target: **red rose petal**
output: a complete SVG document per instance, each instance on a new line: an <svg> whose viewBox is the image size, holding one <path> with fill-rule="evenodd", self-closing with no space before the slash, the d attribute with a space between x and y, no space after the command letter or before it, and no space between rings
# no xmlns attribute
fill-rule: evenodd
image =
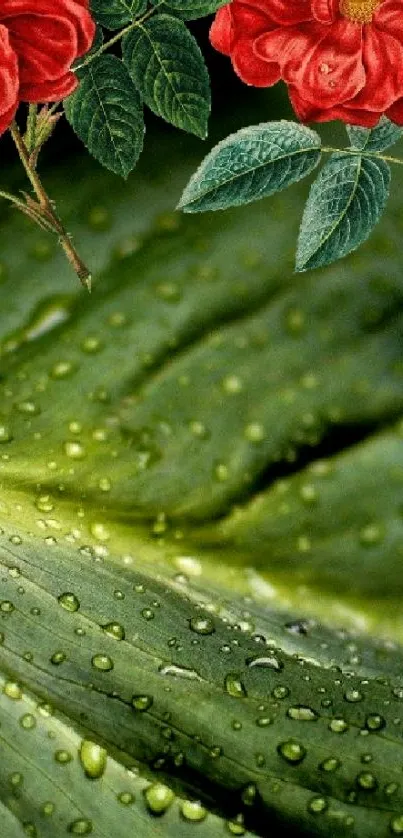
<svg viewBox="0 0 403 838"><path fill-rule="evenodd" d="M219 9L211 26L209 35L211 43L216 50L226 55L230 55L231 47L232 23L232 18L230 5L227 5Z"/></svg>

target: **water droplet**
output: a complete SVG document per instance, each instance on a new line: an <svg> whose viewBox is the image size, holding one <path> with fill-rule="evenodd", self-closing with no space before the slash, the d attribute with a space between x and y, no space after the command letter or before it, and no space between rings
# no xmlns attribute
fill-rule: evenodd
<svg viewBox="0 0 403 838"><path fill-rule="evenodd" d="M1 423L0 426L0 444L4 444L9 443L13 440L13 435L9 426L5 424Z"/></svg>
<svg viewBox="0 0 403 838"><path fill-rule="evenodd" d="M307 635L310 628L312 624L310 620L300 620L296 621L291 621L285 624L286 630L293 634L303 635Z"/></svg>
<svg viewBox="0 0 403 838"><path fill-rule="evenodd" d="M229 833L233 836L244 836L246 831L244 825L243 816L239 815L234 819L227 822L226 826Z"/></svg>
<svg viewBox="0 0 403 838"><path fill-rule="evenodd" d="M287 712L287 716L293 720L304 721L316 721L319 717L318 713L311 708L307 706L301 705L297 705L299 706L290 707Z"/></svg>
<svg viewBox="0 0 403 838"><path fill-rule="evenodd" d="M174 792L167 786L161 783L154 783L144 790L144 795L147 807L152 814L157 815L161 815L165 813L172 804L175 798Z"/></svg>
<svg viewBox="0 0 403 838"><path fill-rule="evenodd" d="M75 835L87 835L91 834L93 830L93 826L91 821L87 819L81 818L76 820L69 824L68 829L68 833Z"/></svg>
<svg viewBox="0 0 403 838"><path fill-rule="evenodd" d="M308 810L310 813L315 815L324 813L328 809L328 804L325 798L321 797L313 797L308 804Z"/></svg>
<svg viewBox="0 0 403 838"><path fill-rule="evenodd" d="M320 769L328 773L332 773L341 767L341 761L334 757L329 757L322 762L319 766Z"/></svg>
<svg viewBox="0 0 403 838"><path fill-rule="evenodd" d="M131 805L135 802L135 796L131 792L125 791L127 792L120 792L117 796L118 801L122 804L126 806Z"/></svg>
<svg viewBox="0 0 403 838"><path fill-rule="evenodd" d="M363 697L362 693L359 691L355 689L349 689L351 690L347 690L344 694L344 699L349 702L352 703L356 703L362 701Z"/></svg>
<svg viewBox="0 0 403 838"><path fill-rule="evenodd" d="M185 821L197 823L202 822L207 816L207 810L203 807L199 801L193 801L187 800L182 803L180 810L181 814Z"/></svg>
<svg viewBox="0 0 403 838"><path fill-rule="evenodd" d="M311 484L303 484L300 489L300 496L304 503L309 504L313 504L317 502L318 498L318 494L316 488Z"/></svg>
<svg viewBox="0 0 403 838"><path fill-rule="evenodd" d="M71 754L71 753L66 750L62 749L60 749L55 752L55 759L58 764L62 765L66 765L70 762L71 762L73 758Z"/></svg>
<svg viewBox="0 0 403 838"><path fill-rule="evenodd" d="M83 740L80 747L79 755L81 764L87 777L91 779L99 779L105 772L107 761L107 753L105 749L101 747L96 743L90 740Z"/></svg>
<svg viewBox="0 0 403 838"><path fill-rule="evenodd" d="M21 688L19 684L15 682L10 681L5 683L3 690L4 695L13 700L22 700L22 692Z"/></svg>
<svg viewBox="0 0 403 838"><path fill-rule="evenodd" d="M381 527L376 524L371 524L361 529L360 534L360 541L363 546L369 546L367 547L375 546L383 540L384 536L384 531Z"/></svg>
<svg viewBox="0 0 403 838"><path fill-rule="evenodd" d="M192 631L198 634L203 635L212 635L215 631L215 626L213 620L208 616L201 616L192 617L189 621L189 626Z"/></svg>
<svg viewBox="0 0 403 838"><path fill-rule="evenodd" d="M38 415L40 412L40 407L33 402L29 400L24 401L20 402L16 405L16 409L21 413L30 416Z"/></svg>
<svg viewBox="0 0 403 838"><path fill-rule="evenodd" d="M214 469L214 477L220 482L226 482L229 477L229 471L228 467L223 463L217 463Z"/></svg>
<svg viewBox="0 0 403 838"><path fill-rule="evenodd" d="M288 762L288 763L297 765L302 762L305 757L307 752L305 747L300 743L294 739L290 739L278 745L277 750L280 756Z"/></svg>
<svg viewBox="0 0 403 838"><path fill-rule="evenodd" d="M392 818L390 822L390 830L393 834L398 835L403 835L403 815L397 815L393 817Z"/></svg>
<svg viewBox="0 0 403 838"><path fill-rule="evenodd" d="M50 661L53 665L59 665L66 661L67 657L64 651L59 650L52 654Z"/></svg>
<svg viewBox="0 0 403 838"><path fill-rule="evenodd" d="M93 656L91 662L94 668L100 671L107 672L112 670L114 666L113 660L107 655L99 653Z"/></svg>
<svg viewBox="0 0 403 838"><path fill-rule="evenodd" d="M190 421L189 427L192 434L196 437L202 439L206 439L209 435L208 430L203 422L196 420Z"/></svg>
<svg viewBox="0 0 403 838"><path fill-rule="evenodd" d="M381 715L377 714L371 714L366 717L365 725L367 729L371 731L378 731L384 728L386 725L385 719Z"/></svg>
<svg viewBox="0 0 403 838"><path fill-rule="evenodd" d="M252 443L259 443L263 441L265 437L266 433L264 428L262 424L254 422L247 425L244 430L244 435L247 440Z"/></svg>
<svg viewBox="0 0 403 838"><path fill-rule="evenodd" d="M378 787L378 783L376 779L372 773L368 772L362 772L356 777L356 782L360 789L367 791L374 791Z"/></svg>
<svg viewBox="0 0 403 838"><path fill-rule="evenodd" d="M102 343L98 337L94 336L89 336L84 339L81 345L81 349L88 354L92 354L98 352L102 347Z"/></svg>
<svg viewBox="0 0 403 838"><path fill-rule="evenodd" d="M161 665L158 670L161 675L166 676L170 676L182 678L189 680L194 680L201 681L202 679L198 673L193 669L182 667L176 665L170 664L172 665Z"/></svg>
<svg viewBox="0 0 403 838"><path fill-rule="evenodd" d="M8 600L3 600L5 601L0 602L0 612L4 613L5 614L9 614L11 613L15 610L14 606L12 602Z"/></svg>
<svg viewBox="0 0 403 838"><path fill-rule="evenodd" d="M241 392L243 388L243 383L239 376L235 375L229 375L223 379L222 385L225 392L229 394L235 394Z"/></svg>
<svg viewBox="0 0 403 838"><path fill-rule="evenodd" d="M278 672L283 670L284 666L283 662L277 657L273 654L269 654L265 655L259 655L246 658L246 665L251 668L258 667L264 668L268 668L274 670Z"/></svg>
<svg viewBox="0 0 403 838"><path fill-rule="evenodd" d="M60 380L64 379L68 377L75 371L76 367L72 362L68 361L58 361L52 368L50 372L51 378L55 380ZM75 431L71 431L74 433Z"/></svg>
<svg viewBox="0 0 403 838"><path fill-rule="evenodd" d="M83 459L86 455L85 450L81 442L77 441L66 441L64 444L64 452L70 459L79 460Z"/></svg>
<svg viewBox="0 0 403 838"><path fill-rule="evenodd" d="M111 215L109 211L105 206L99 205L94 205L90 210L87 217L88 225L94 230L103 232L110 228L112 222Z"/></svg>
<svg viewBox="0 0 403 838"><path fill-rule="evenodd" d="M328 726L329 730L335 733L345 733L348 729L348 725L344 719L338 717L331 720Z"/></svg>
<svg viewBox="0 0 403 838"><path fill-rule="evenodd" d="M111 622L101 626L103 632L114 639L118 641L123 641L125 638L125 631L124 627L120 624L116 622Z"/></svg>
<svg viewBox="0 0 403 838"><path fill-rule="evenodd" d="M47 513L51 512L54 508L54 504L49 495L40 495L35 501L35 506L39 511Z"/></svg>
<svg viewBox="0 0 403 838"><path fill-rule="evenodd" d="M272 690L272 696L276 699L282 700L288 697L290 693L290 691L288 687L283 686L279 685Z"/></svg>
<svg viewBox="0 0 403 838"><path fill-rule="evenodd" d="M252 806L255 804L257 793L257 788L254 783L250 783L242 790L241 794L241 798L244 805L248 806Z"/></svg>
<svg viewBox="0 0 403 838"><path fill-rule="evenodd" d="M35 728L36 726L36 720L35 718L32 714L28 713L22 716L19 721L21 727L25 730L31 730Z"/></svg>
<svg viewBox="0 0 403 838"><path fill-rule="evenodd" d="M75 594L70 592L67 592L62 594L58 597L58 601L61 606L66 610L70 612L76 612L80 607L80 603L78 599Z"/></svg>
<svg viewBox="0 0 403 838"><path fill-rule="evenodd" d="M305 313L301 309L293 308L289 308L285 315L285 327L287 332L293 336L297 336L301 334L305 327L306 318L305 317Z"/></svg>
<svg viewBox="0 0 403 838"><path fill-rule="evenodd" d="M133 695L131 701L133 707L136 711L140 712L144 712L148 710L152 706L153 702L152 696L148 695Z"/></svg>
<svg viewBox="0 0 403 838"><path fill-rule="evenodd" d="M230 673L225 676L224 686L227 693L231 696L235 698L244 698L247 694L246 689L239 675L234 673Z"/></svg>

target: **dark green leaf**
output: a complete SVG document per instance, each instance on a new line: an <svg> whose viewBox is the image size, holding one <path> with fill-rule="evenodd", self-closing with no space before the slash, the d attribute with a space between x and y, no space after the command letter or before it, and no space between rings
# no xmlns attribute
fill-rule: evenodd
<svg viewBox="0 0 403 838"><path fill-rule="evenodd" d="M213 215L186 218L166 212L193 162L177 174L182 147L169 152L159 138L133 179L114 192L112 176L89 165L70 165L71 190L63 183L49 184L51 194L64 193L68 220L75 219L86 247L103 265L110 252L113 264L99 277L93 297L73 291L63 310L49 294L59 273L56 258L30 240L30 254L9 245L21 232L21 219L4 216L0 231L3 286L0 454L2 493L0 508L0 815L5 838L60 838L85 833L97 838L183 838L239 835L282 838L382 838L400 834L402 809L400 709L403 698L403 653L399 645L321 626L312 616L321 612L329 618L402 638L401 597L402 497L401 427L393 420L402 413L402 293L400 256L390 243L399 236L401 193L394 197L396 211L380 229L371 252L321 276L294 277L285 255L290 241L286 218L296 222L301 199L298 188L292 205L280 195L273 198L270 225L259 204L224 214L219 230Z"/></svg>
<svg viewBox="0 0 403 838"><path fill-rule="evenodd" d="M382 117L378 125L373 129L367 129L356 126L347 126L347 131L350 141L352 147L367 152L381 152L393 145L403 136L403 128L389 121L386 117Z"/></svg>
<svg viewBox="0 0 403 838"><path fill-rule="evenodd" d="M140 24L123 38L123 59L137 88L146 103L155 113L174 125L203 138L207 135L207 125L210 108L210 91L208 73L200 50L195 40L181 21L169 15L160 14Z"/></svg>
<svg viewBox="0 0 403 838"><path fill-rule="evenodd" d="M197 19L212 14L225 4L226 0L164 0L164 5L184 19ZM153 5L160 5L160 0L152 0Z"/></svg>
<svg viewBox="0 0 403 838"><path fill-rule="evenodd" d="M222 141L212 150L192 177L184 191L178 207L187 212L200 212L238 206L274 194L309 174L319 164L321 139L314 131L291 122L281 121L252 126L241 130Z"/></svg>
<svg viewBox="0 0 403 838"><path fill-rule="evenodd" d="M296 271L302 271L326 265L350 253L366 240L379 220L385 207L389 192L390 178L390 169L387 163L375 157L366 157L356 154L342 152L337 154L332 154L313 183L305 209L300 229L296 261Z"/></svg>
<svg viewBox="0 0 403 838"><path fill-rule="evenodd" d="M125 67L117 57L110 55L102 55L83 68L80 73L80 83L76 92L66 99L64 105L66 115L75 132L98 161L116 174L126 177L135 166L143 147L144 126L141 101Z"/></svg>
<svg viewBox="0 0 403 838"><path fill-rule="evenodd" d="M91 0L91 10L95 20L101 25L111 30L118 29L129 23L144 12L147 6L147 0Z"/></svg>

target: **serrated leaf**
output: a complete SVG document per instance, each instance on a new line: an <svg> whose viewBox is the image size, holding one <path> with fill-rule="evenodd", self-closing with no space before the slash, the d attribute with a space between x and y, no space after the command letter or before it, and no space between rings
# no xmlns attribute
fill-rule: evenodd
<svg viewBox="0 0 403 838"><path fill-rule="evenodd" d="M147 0L91 0L91 9L94 19L101 25L111 30L118 29L129 23L144 12L147 6Z"/></svg>
<svg viewBox="0 0 403 838"><path fill-rule="evenodd" d="M302 271L326 265L346 255L354 250L367 239L383 213L389 193L390 177L390 168L386 162L374 157L365 157L360 154L342 153L332 155L323 167L311 188L304 212L299 235L296 262L296 271Z"/></svg>
<svg viewBox="0 0 403 838"><path fill-rule="evenodd" d="M64 103L65 113L75 132L85 144L92 155L104 166L122 177L126 177L135 166L143 148L144 124L140 98L123 63L117 57L110 55L102 55L81 69L79 87Z"/></svg>
<svg viewBox="0 0 403 838"><path fill-rule="evenodd" d="M303 126L288 121L280 121L257 125L242 129L219 143L206 157L185 188L178 207L186 212L200 212L223 209L248 203L273 194L300 180L312 171L319 164L321 140L315 132Z"/></svg>
<svg viewBox="0 0 403 838"><path fill-rule="evenodd" d="M403 136L403 128L389 121L386 117L382 117L378 125L373 129L368 129L357 126L346 126L352 148L368 152L381 152L393 145Z"/></svg>
<svg viewBox="0 0 403 838"><path fill-rule="evenodd" d="M141 24L124 36L122 45L123 59L136 86L145 102L155 113L174 125L202 138L207 135L207 124L210 111L210 88L208 74L202 54L195 40L182 22L176 18L165 14L159 14Z"/></svg>
<svg viewBox="0 0 403 838"><path fill-rule="evenodd" d="M178 14L181 18L190 20L200 18L212 14L225 4L226 0L164 0L164 6ZM160 5L160 0L152 0L153 5Z"/></svg>

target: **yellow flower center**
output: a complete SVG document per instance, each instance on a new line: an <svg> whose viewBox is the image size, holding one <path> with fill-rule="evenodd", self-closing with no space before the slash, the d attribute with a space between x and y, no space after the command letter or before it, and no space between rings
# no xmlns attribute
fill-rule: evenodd
<svg viewBox="0 0 403 838"><path fill-rule="evenodd" d="M352 21L361 24L370 23L376 9L379 4L380 0L340 0L340 11L343 16Z"/></svg>

